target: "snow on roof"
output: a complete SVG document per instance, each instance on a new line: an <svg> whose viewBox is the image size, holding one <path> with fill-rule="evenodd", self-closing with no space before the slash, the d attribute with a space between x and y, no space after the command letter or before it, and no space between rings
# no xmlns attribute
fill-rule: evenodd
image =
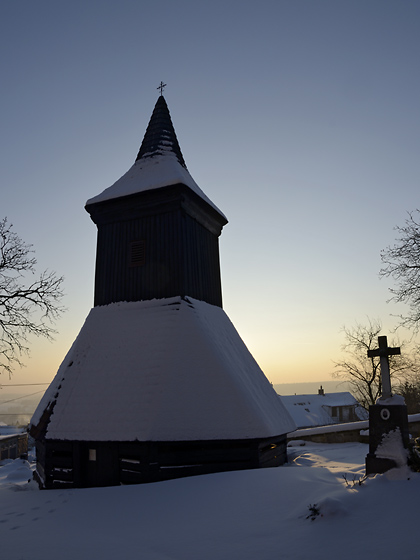
<svg viewBox="0 0 420 560"><path fill-rule="evenodd" d="M222 216L226 219L224 215L211 200L207 197L194 180L186 168L180 164L175 154L168 150L159 155L148 158L147 157L137 160L127 172L111 186L98 195L90 199L86 202L86 206L92 204L103 201L139 193L164 187L177 184L183 184L188 187L218 212Z"/></svg>
<svg viewBox="0 0 420 560"><path fill-rule="evenodd" d="M361 432L364 430L368 431L369 425L369 420L363 420L361 421L342 423L331 424L322 426L317 426L306 428L297 429L297 430L289 434L288 433L288 437L295 439L311 436L319 434L323 434L339 432L352 431L356 430Z"/></svg>
<svg viewBox="0 0 420 560"><path fill-rule="evenodd" d="M367 418L367 412L362 408L354 397L348 392L341 392L337 393L332 393L321 395L317 394L309 395L289 395L280 397L284 405L292 417L299 428L314 426L322 426L336 423L329 410L333 407L355 407L355 412L359 419L363 420Z"/></svg>
<svg viewBox="0 0 420 560"><path fill-rule="evenodd" d="M385 398L381 396L376 400L376 404L379 404L389 406L398 406L405 405L405 400L403 396L397 394L393 394L390 396Z"/></svg>
<svg viewBox="0 0 420 560"><path fill-rule="evenodd" d="M25 429L21 427L11 426L6 424L2 422L0 422L0 440L4 437L8 437L11 435L15 435L20 434L25 432Z"/></svg>
<svg viewBox="0 0 420 560"><path fill-rule="evenodd" d="M162 94L158 99L155 106L134 165L117 181L110 187L106 189L100 194L88 200L86 205L160 188L181 183L188 187L218 212L221 216L227 220L223 214L204 193L198 186L188 171L175 132L167 104Z"/></svg>
<svg viewBox="0 0 420 560"><path fill-rule="evenodd" d="M166 441L263 438L287 433L295 429L294 422L222 309L197 300L176 298L127 303L117 303L92 309L80 333L59 369L57 375L41 401L32 420L33 426L38 423L45 408L58 396L47 430L46 438L71 440Z"/></svg>

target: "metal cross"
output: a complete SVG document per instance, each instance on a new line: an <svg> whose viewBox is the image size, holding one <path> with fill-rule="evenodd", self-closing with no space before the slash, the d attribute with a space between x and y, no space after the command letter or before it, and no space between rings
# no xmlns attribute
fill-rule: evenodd
<svg viewBox="0 0 420 560"><path fill-rule="evenodd" d="M160 89L160 95L164 94L163 93L164 87L166 87L167 84L166 84L161 81L159 87L158 85L157 89Z"/></svg>
<svg viewBox="0 0 420 560"><path fill-rule="evenodd" d="M381 374L382 388L382 393L381 398L385 399L392 397L391 388L389 365L389 355L398 355L402 353L399 347L392 348L388 347L387 338L386 336L379 336L378 341L379 349L368 350L367 354L369 358L370 357L380 357Z"/></svg>

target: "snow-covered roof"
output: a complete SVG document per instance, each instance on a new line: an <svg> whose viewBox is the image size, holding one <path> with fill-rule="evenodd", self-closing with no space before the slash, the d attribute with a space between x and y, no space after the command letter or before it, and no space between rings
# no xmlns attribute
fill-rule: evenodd
<svg viewBox="0 0 420 560"><path fill-rule="evenodd" d="M194 180L186 168L181 166L175 155L169 149L167 152L153 157L137 160L127 172L111 186L98 195L90 199L86 202L86 206L103 201L126 196L177 184L182 184L188 187L224 217L224 215L211 200L207 197Z"/></svg>
<svg viewBox="0 0 420 560"><path fill-rule="evenodd" d="M166 441L263 438L287 433L295 429L294 422L222 309L197 300L177 297L161 300L113 304L92 309L82 329L34 414L32 424L36 426L49 403L56 401L46 433L46 438L71 440Z"/></svg>
<svg viewBox="0 0 420 560"><path fill-rule="evenodd" d="M6 423L0 422L0 439L3 439L12 435L15 435L20 434L25 432L25 429L20 427L12 426L4 424Z"/></svg>
<svg viewBox="0 0 420 560"><path fill-rule="evenodd" d="M333 407L355 407L355 413L359 420L365 420L368 416L367 411L361 407L355 398L348 392L338 392L338 393L303 395L288 395L280 397L284 405L292 417L299 428L314 426L322 426L338 422L331 415L330 409Z"/></svg>
<svg viewBox="0 0 420 560"><path fill-rule="evenodd" d="M177 184L182 184L188 187L222 216L226 219L224 215L199 187L188 171L182 155L166 102L161 95L156 104L135 162L127 172L111 186L98 195L88 200L85 206L112 199L122 197Z"/></svg>

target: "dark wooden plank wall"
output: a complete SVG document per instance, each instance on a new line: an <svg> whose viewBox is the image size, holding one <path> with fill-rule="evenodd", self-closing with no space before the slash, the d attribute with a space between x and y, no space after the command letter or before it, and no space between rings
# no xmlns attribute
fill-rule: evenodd
<svg viewBox="0 0 420 560"><path fill-rule="evenodd" d="M183 268L184 290L180 295L193 297L199 300L222 307L222 295L218 237L216 237L187 214L184 218L183 234L184 238L182 245L185 249L183 261Z"/></svg>
<svg viewBox="0 0 420 560"><path fill-rule="evenodd" d="M109 303L121 301L136 301L187 295L214 305L222 306L222 302L218 238L191 217L180 210L129 221L102 224L98 230L98 239L95 284L95 305L105 305ZM145 265L130 266L130 246L133 241L145 241Z"/></svg>
<svg viewBox="0 0 420 560"><path fill-rule="evenodd" d="M42 444L37 443L38 477L44 482L40 485L48 488L105 486L125 484L155 482L188 476L227 471L280 466L287 461L286 446L286 436L282 435L265 440L227 440L184 442L68 442L56 440L48 440ZM89 449L95 450L96 459L92 461L89 457Z"/></svg>

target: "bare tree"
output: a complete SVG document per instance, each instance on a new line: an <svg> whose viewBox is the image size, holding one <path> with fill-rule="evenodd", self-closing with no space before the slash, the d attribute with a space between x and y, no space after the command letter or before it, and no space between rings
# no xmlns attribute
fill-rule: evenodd
<svg viewBox="0 0 420 560"><path fill-rule="evenodd" d="M31 245L25 243L12 229L12 225L4 218L0 223L0 370L7 372L10 377L14 365L22 365L21 359L23 354L28 354L29 335L33 335L51 338L55 331L51 326L64 310L60 305L59 301L63 295L62 288L63 278L48 270L43 272L36 278L32 278L35 274L36 260L33 256L34 252Z"/></svg>
<svg viewBox="0 0 420 560"><path fill-rule="evenodd" d="M402 325L406 327L411 328L417 333L420 327L420 221L414 217L412 212L406 220L404 227L395 227L400 236L395 245L388 247L381 252L381 259L384 265L380 272L380 276L385 277L392 277L396 283L396 288L390 288L390 291L393 295L391 300L408 304L409 308L408 315L400 317Z"/></svg>
<svg viewBox="0 0 420 560"><path fill-rule="evenodd" d="M396 393L400 395L404 398L407 409L408 414L415 414L420 412L420 380L418 377L411 380L407 379L402 382L401 384L396 387Z"/></svg>
<svg viewBox="0 0 420 560"><path fill-rule="evenodd" d="M358 324L350 328L343 327L343 331L346 341L341 348L346 357L341 361L335 363L335 371L332 373L333 377L340 378L348 382L352 393L362 406L366 408L375 403L382 391L379 357L368 358L367 351L376 348L378 343L378 337L383 329L379 320L368 320L366 325ZM403 350L406 343L395 340L390 342L390 346L399 346L403 349L401 356L389 356L391 379L400 381L413 375L418 372L417 359L417 354L407 354Z"/></svg>

